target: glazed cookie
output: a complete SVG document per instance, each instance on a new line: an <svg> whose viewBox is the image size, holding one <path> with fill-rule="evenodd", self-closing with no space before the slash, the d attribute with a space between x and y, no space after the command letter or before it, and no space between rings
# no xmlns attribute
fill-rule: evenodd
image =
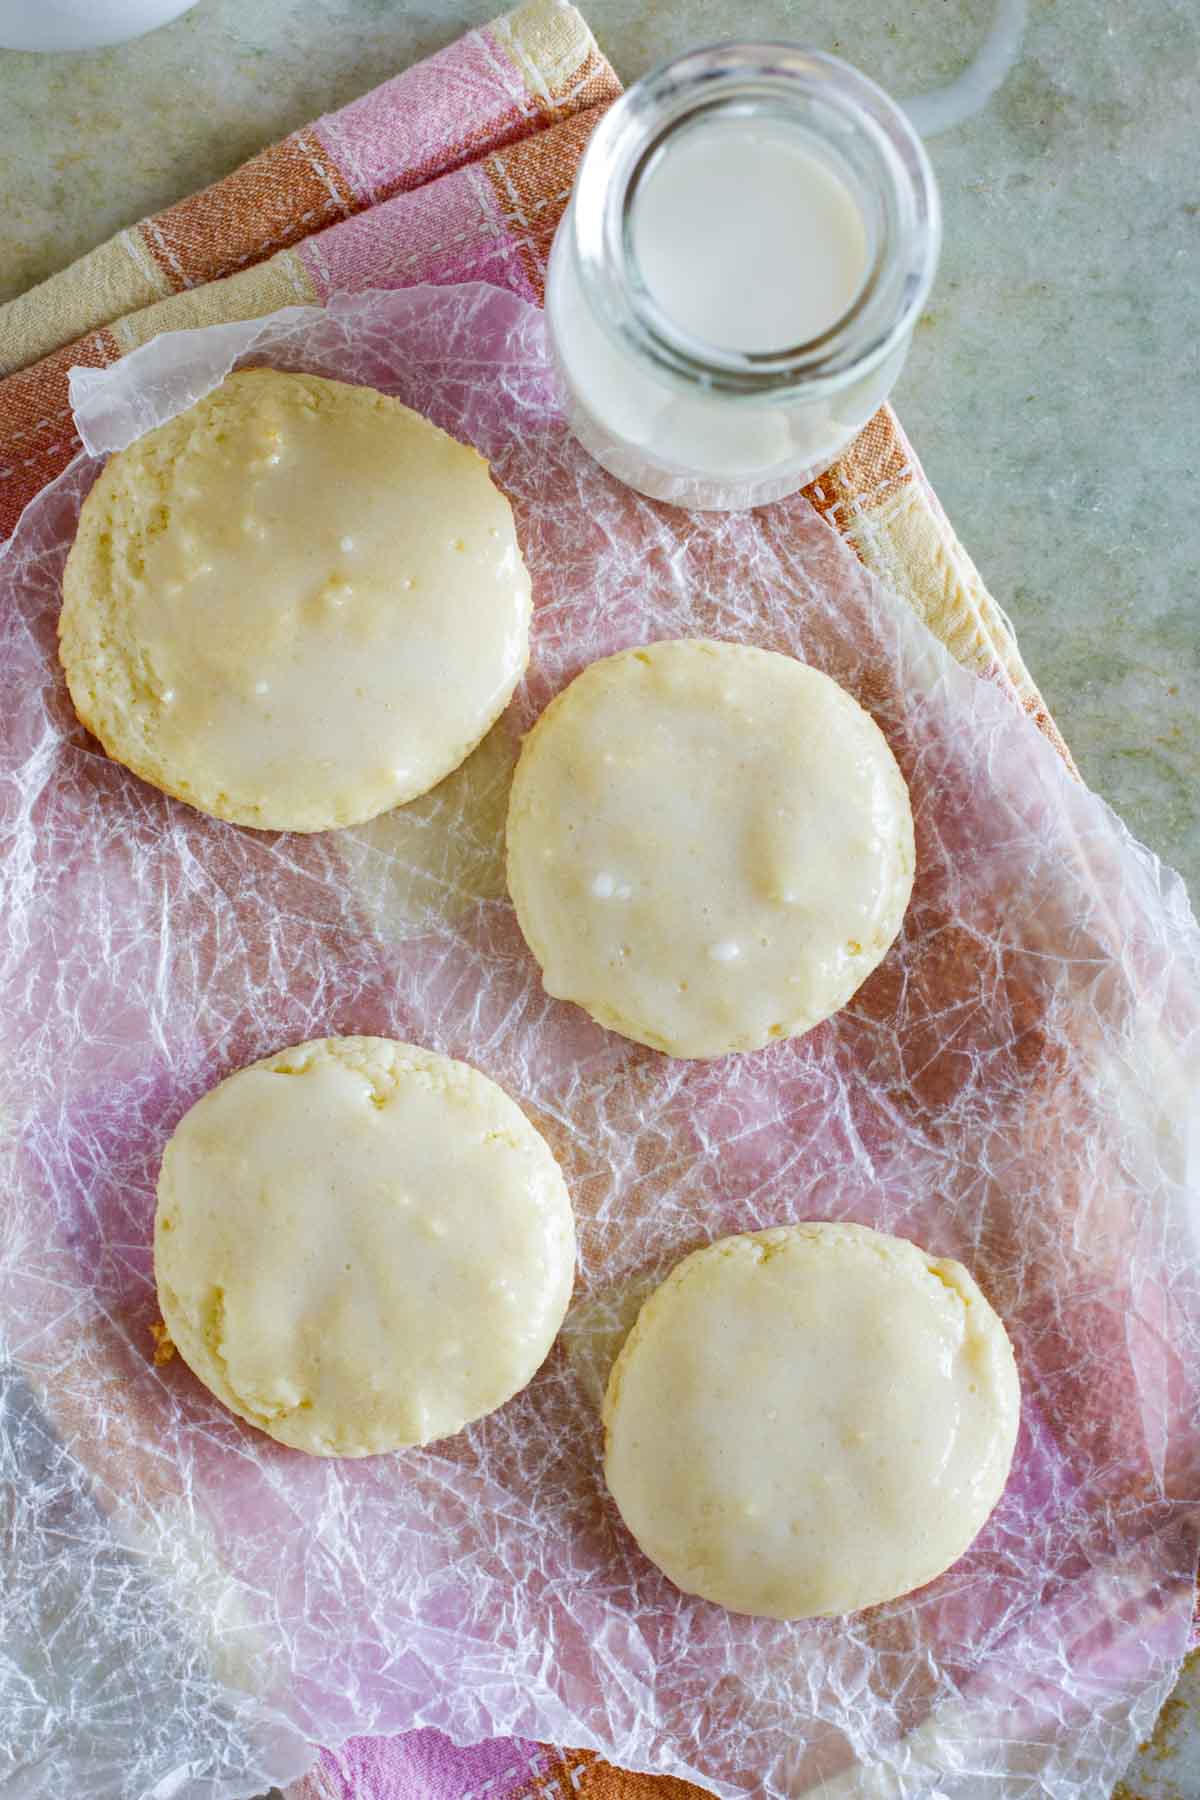
<svg viewBox="0 0 1200 1800"><path fill-rule="evenodd" d="M725 1238L687 1257L645 1303L610 1375L604 1407L607 1482L639 1547L681 1588L739 1612L784 1619L845 1613L899 1596L935 1578L967 1549L1001 1496L1010 1467L1019 1421L1019 1382L1005 1327L966 1270L957 1262L933 1258L909 1242L859 1226L814 1223Z"/></svg>
<svg viewBox="0 0 1200 1800"><path fill-rule="evenodd" d="M154 1250L159 1303L169 1339L206 1386L237 1414L290 1447L325 1456L362 1456L442 1439L499 1406L527 1384L548 1353L567 1309L574 1273L574 1220L563 1178L546 1143L507 1094L476 1070L419 1048L378 1037L345 1037L302 1043L233 1074L198 1101L184 1117L166 1148L159 1178Z"/></svg>
<svg viewBox="0 0 1200 1800"><path fill-rule="evenodd" d="M64 577L59 649L76 712L108 752L149 782L212 815L244 825L311 832L362 821L427 791L462 761L502 712L527 662L530 590L507 500L493 487L483 458L390 396L317 377L255 369L236 373L192 407L112 457L85 501Z"/></svg>
<svg viewBox="0 0 1200 1800"><path fill-rule="evenodd" d="M882 958L899 931L914 879L913 825L906 786L886 741L869 715L833 680L788 656L724 642L684 639L626 651L590 665L552 702L525 741L512 788L508 818L508 880L520 924L551 995L577 1002L602 1024L673 1056L711 1058L804 1033L844 1005Z"/></svg>

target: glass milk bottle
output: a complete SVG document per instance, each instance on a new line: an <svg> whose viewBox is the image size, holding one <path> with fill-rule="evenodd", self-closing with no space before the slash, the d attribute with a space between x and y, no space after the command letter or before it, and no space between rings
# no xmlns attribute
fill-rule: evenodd
<svg viewBox="0 0 1200 1800"><path fill-rule="evenodd" d="M823 473L891 391L933 278L940 241L940 205L928 158L905 113L871 81L837 58L777 44L729 43L684 55L638 82L607 112L589 142L551 254L546 303L551 342L567 393L572 430L596 459L627 485L657 499L702 509L737 509L781 498Z"/></svg>

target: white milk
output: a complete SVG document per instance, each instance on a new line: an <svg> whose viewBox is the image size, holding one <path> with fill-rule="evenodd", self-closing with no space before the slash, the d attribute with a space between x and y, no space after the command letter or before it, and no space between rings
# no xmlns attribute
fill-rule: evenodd
<svg viewBox="0 0 1200 1800"><path fill-rule="evenodd" d="M687 506L720 509L757 505L793 492L828 468L885 397L898 373L936 264L941 224L933 175L909 120L873 83L837 59L781 45L730 44L690 53L646 77L610 109L590 140L552 252L547 289L547 320L576 436L607 469L641 493Z"/></svg>
<svg viewBox="0 0 1200 1800"><path fill-rule="evenodd" d="M634 257L647 290L673 331L720 350L765 353L787 350L818 338L847 313L862 285L872 253L866 223L845 181L787 124L719 119L697 123L660 153L636 193L630 218ZM572 395L571 422L578 438L613 474L644 493L685 505L719 509L756 504L790 493L823 470L876 409L897 374L904 352L833 396L765 402L680 385L612 339L587 303L574 260L559 238L552 258L547 303L556 351Z"/></svg>
<svg viewBox="0 0 1200 1800"><path fill-rule="evenodd" d="M632 240L636 261L650 295L677 330L713 346L746 352L777 352L816 339L848 311L866 276L869 259L868 233L859 207L839 174L809 149L795 128L769 119L748 122L730 116L697 122L663 148L638 187L632 210Z"/></svg>

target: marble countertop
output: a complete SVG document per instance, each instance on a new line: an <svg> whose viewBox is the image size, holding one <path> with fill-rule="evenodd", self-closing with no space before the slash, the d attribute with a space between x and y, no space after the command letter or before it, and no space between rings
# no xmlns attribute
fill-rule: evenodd
<svg viewBox="0 0 1200 1800"><path fill-rule="evenodd" d="M1195 71L1200 62L1200 14L1194 0L1034 0L1020 62L986 111L930 144L947 212L943 264L894 402L957 531L1016 629L1024 655L1087 779L1122 815L1133 832L1200 889L1200 445L1196 421L1200 364L1194 297L1200 272L1200 176L1195 147ZM0 51L0 300L21 291L121 227L221 175L267 142L348 99L496 11L501 0L203 0L179 22L111 51L43 57ZM586 0L585 12L623 78L688 45L725 35L789 37L843 54L901 97L950 81L970 59L989 22L992 0L858 0ZM1153 1746L1132 1770L1125 1794L1160 1800L1200 1796L1200 1673L1193 1667Z"/></svg>

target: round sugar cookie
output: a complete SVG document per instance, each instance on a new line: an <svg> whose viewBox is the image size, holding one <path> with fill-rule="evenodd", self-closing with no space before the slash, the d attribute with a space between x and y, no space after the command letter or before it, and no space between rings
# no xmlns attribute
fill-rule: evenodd
<svg viewBox="0 0 1200 1800"><path fill-rule="evenodd" d="M491 483L484 459L399 402L374 390L309 376L255 369L238 372L183 413L112 457L85 501L64 576L59 650L76 712L112 756L156 786L219 818L250 826L312 832L365 820L422 794L460 764L503 711L527 662L531 591L508 502Z"/></svg>
<svg viewBox="0 0 1200 1800"><path fill-rule="evenodd" d="M899 930L914 880L913 826L906 785L884 737L868 714L833 680L788 656L725 642L683 639L629 650L590 665L552 702L524 742L512 790L508 818L508 878L519 921L551 995L577 1002L604 1026L677 1057L711 1058L804 1033L844 1005L883 957Z"/></svg>
<svg viewBox="0 0 1200 1800"><path fill-rule="evenodd" d="M546 1143L507 1094L475 1069L410 1045L375 1036L311 1041L277 1053L223 1080L190 1109L167 1145L159 1177L154 1252L159 1304L169 1338L204 1384L235 1413L286 1445L321 1456L363 1456L442 1439L499 1406L527 1384L551 1348L569 1302L574 1274L574 1220L562 1175Z"/></svg>
<svg viewBox="0 0 1200 1800"><path fill-rule="evenodd" d="M687 1257L645 1303L610 1375L604 1407L607 1483L639 1547L682 1589L735 1611L781 1619L841 1614L897 1597L934 1579L966 1550L998 1500L1008 1475L1019 1422L1019 1383L1011 1348L1001 1321L960 1263L932 1258L912 1243L859 1226L814 1223L725 1238Z"/></svg>

